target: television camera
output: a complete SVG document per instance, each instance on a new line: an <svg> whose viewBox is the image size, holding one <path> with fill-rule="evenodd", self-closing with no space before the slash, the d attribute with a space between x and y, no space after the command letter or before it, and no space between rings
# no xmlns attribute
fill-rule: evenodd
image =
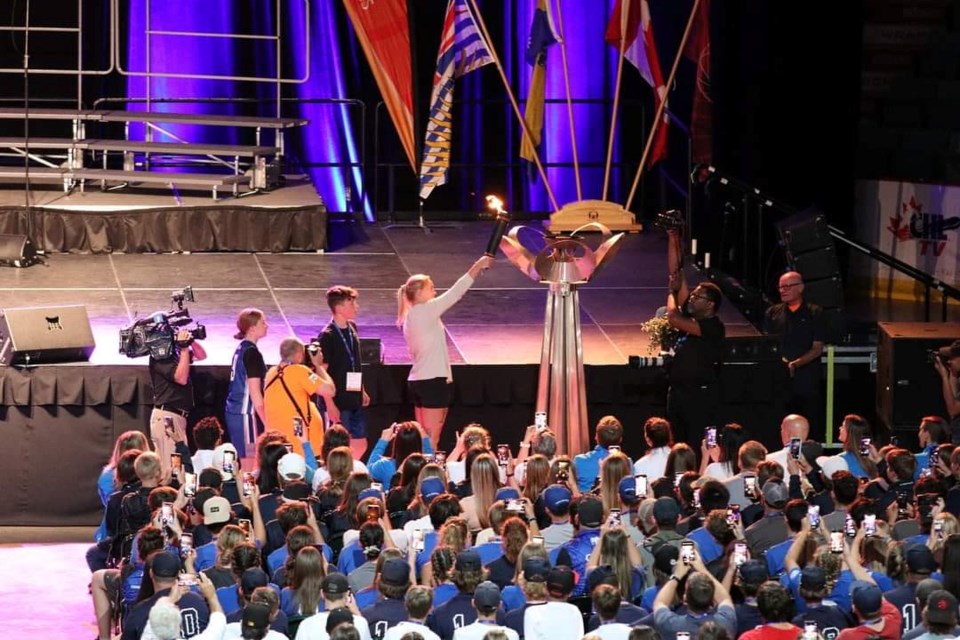
<svg viewBox="0 0 960 640"><path fill-rule="evenodd" d="M190 337L187 341L178 342L175 337L180 329L194 322L190 316L189 309L184 307L184 302L195 302L192 286L187 286L181 290L172 292L171 299L176 308L166 312L158 311L150 316L137 320L129 327L120 330L119 352L130 358L136 358L148 355L157 360L163 360L176 356L177 347L185 347L195 340L202 340L206 338L206 327L198 322L195 327L189 330Z"/></svg>

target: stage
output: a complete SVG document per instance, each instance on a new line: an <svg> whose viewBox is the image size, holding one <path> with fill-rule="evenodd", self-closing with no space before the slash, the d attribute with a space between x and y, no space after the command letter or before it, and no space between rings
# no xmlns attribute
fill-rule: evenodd
<svg viewBox="0 0 960 640"><path fill-rule="evenodd" d="M360 290L359 328L362 338L381 338L384 364L367 364L364 377L372 398L370 437L375 440L380 426L412 415L404 383L410 360L396 321L396 290L411 273L430 273L439 289L447 289L483 251L493 223L472 222L431 231L344 222L328 225L332 250L325 253L246 253L50 255L45 266L0 269L0 308L85 304L97 345L90 362L0 370L1 417L16 435L0 452L0 467L17 480L17 490L0 492L0 525L92 525L100 518L94 482L99 468L106 462L115 435L128 428L145 428L152 400L145 359L130 360L118 353L118 330L135 318L169 308L171 291L193 285L197 301L187 305L193 317L207 326L207 360L195 367L198 410L193 418L220 413L235 341L235 314L248 305L264 310L271 328L259 346L269 364L277 362L279 342L291 334L308 340L330 319L323 292L332 284L347 284ZM455 402L448 421L452 427L480 419L504 442L516 441L533 414L546 293L500 256L495 265L444 318L456 383ZM645 418L663 411L665 388L662 369L632 369L626 366L630 354L647 354L648 339L639 327L665 302L666 239L659 231L625 236L622 249L607 268L581 292L581 318L591 423L609 412L621 417L630 431L627 447L642 447L636 430ZM756 336L756 331L728 304L721 310L729 336ZM65 486L77 487L75 498L67 503L53 498ZM40 461L58 460L58 483L49 484L49 468ZM452 429L440 446L452 447ZM759 415L746 407L739 419Z"/></svg>

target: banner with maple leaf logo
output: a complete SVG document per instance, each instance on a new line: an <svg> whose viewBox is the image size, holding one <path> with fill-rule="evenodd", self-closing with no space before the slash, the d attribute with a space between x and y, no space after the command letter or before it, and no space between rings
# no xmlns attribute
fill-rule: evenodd
<svg viewBox="0 0 960 640"><path fill-rule="evenodd" d="M858 239L947 283L957 283L960 278L960 187L941 185L888 181L858 181L856 213ZM921 298L924 291L914 280L866 257L859 257L853 263L853 280L866 281L874 293L899 298Z"/></svg>

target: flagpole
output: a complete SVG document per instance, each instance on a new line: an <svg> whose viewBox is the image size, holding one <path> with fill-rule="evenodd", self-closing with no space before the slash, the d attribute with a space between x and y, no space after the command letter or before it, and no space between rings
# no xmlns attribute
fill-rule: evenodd
<svg viewBox="0 0 960 640"><path fill-rule="evenodd" d="M606 201L608 196L609 183L616 126L625 57L628 19L632 0L623 0L621 5L620 20L620 40L619 57L612 111L611 122L608 139L608 144L604 175L604 182L602 194L602 200ZM642 33L638 33L636 37L643 37Z"/></svg>
<svg viewBox="0 0 960 640"><path fill-rule="evenodd" d="M469 0L469 9L482 34L495 65L500 75L514 112L526 137L532 142L534 139L520 110L501 63L493 45L486 26L475 0ZM554 211L559 211L560 208L549 182L536 148L531 144L535 163Z"/></svg>
<svg viewBox="0 0 960 640"><path fill-rule="evenodd" d="M629 211L644 169L656 135L662 121L667 102L665 94L658 104L656 112L632 186L624 208ZM694 0L688 21L668 78L665 85L668 89L673 86L680 61L682 57L698 11L701 0Z"/></svg>
<svg viewBox="0 0 960 640"><path fill-rule="evenodd" d="M568 118L569 122L575 176L578 202L583 200L578 154L574 121L574 116L565 38L562 14L562 0L557 0L557 9L558 23L560 34L560 46L562 58L563 74L567 99ZM548 0L546 5L549 10L551 0Z"/></svg>

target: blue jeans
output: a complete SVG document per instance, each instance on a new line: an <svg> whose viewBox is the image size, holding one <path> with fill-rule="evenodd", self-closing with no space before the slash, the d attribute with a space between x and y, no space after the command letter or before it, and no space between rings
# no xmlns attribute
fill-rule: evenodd
<svg viewBox="0 0 960 640"><path fill-rule="evenodd" d="M367 429L365 412L362 407L355 410L341 410L340 415L341 419L341 423L348 432L352 439L366 439L367 435Z"/></svg>

